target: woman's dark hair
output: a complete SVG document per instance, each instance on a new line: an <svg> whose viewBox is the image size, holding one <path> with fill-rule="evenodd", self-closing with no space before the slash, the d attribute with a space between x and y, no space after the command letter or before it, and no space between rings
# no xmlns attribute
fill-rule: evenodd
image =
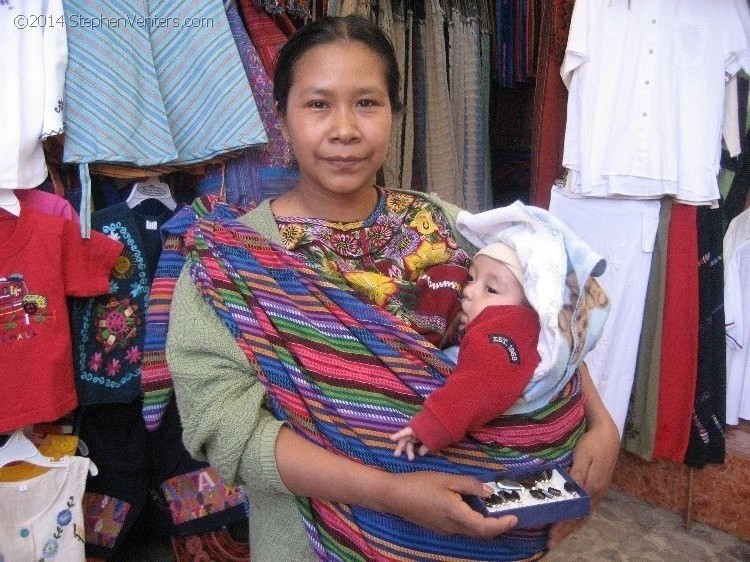
<svg viewBox="0 0 750 562"><path fill-rule="evenodd" d="M385 34L371 21L360 16L350 15L342 18L327 16L306 25L296 31L278 53L274 75L274 98L278 105L279 112L283 114L286 110L288 95L292 84L294 67L300 58L310 49L317 46L350 41L357 41L368 47L380 57L384 64L390 104L394 115L402 110L402 104L399 96L400 86L400 74L393 46Z"/></svg>

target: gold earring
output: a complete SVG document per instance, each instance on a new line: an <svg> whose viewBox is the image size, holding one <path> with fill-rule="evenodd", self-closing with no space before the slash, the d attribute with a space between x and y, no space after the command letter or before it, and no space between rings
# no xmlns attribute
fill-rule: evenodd
<svg viewBox="0 0 750 562"><path fill-rule="evenodd" d="M283 160L285 166L289 167L291 164L292 160L291 147L290 143L287 142L285 145Z"/></svg>

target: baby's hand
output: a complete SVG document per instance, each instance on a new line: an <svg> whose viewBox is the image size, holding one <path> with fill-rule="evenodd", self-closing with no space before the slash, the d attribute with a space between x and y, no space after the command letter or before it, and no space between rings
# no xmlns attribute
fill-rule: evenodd
<svg viewBox="0 0 750 562"><path fill-rule="evenodd" d="M409 460L414 460L415 456L414 448L419 442L411 427L408 426L390 436L391 441L398 442L394 452L394 456L398 457L405 451ZM424 444L420 444L418 451L418 455L423 456L428 453L428 449Z"/></svg>

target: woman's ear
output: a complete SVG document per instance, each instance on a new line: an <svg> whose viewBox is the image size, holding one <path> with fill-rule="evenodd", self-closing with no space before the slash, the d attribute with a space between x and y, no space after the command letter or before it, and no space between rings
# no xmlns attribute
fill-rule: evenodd
<svg viewBox="0 0 750 562"><path fill-rule="evenodd" d="M286 118L284 112L280 110L279 104L277 100L274 105L280 127L280 129L283 139L287 142L289 142L288 131L286 124Z"/></svg>

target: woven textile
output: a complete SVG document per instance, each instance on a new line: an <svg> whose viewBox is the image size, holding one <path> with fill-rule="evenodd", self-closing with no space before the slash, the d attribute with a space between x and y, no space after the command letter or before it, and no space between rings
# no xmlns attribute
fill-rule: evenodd
<svg viewBox="0 0 750 562"><path fill-rule="evenodd" d="M192 206L181 209L162 229L164 243L151 287L146 319L146 331L141 368L141 388L143 392L143 416L148 431L154 431L159 427L173 390L165 355L166 339L169 323L169 311L177 279L184 264L187 251L184 246L183 236L196 221L198 217L210 216L218 218L234 217L247 211L243 209L233 209L227 205L219 203L217 196L211 195L197 198Z"/></svg>
<svg viewBox="0 0 750 562"><path fill-rule="evenodd" d="M363 302L348 289L325 279L319 266L303 264L299 258L235 221L213 222L202 219L186 236L189 270L198 290L226 325L269 393L269 407L278 418L286 420L297 433L322 447L368 465L395 472L426 470L477 475L478 471L530 467L549 460L570 464L573 445L584 428L573 428L582 414L583 402L578 375L550 405L525 417L506 416L438 455L430 455L417 462L395 457L388 435L405 424L419 408L425 396L443 383L452 366L446 356L391 314ZM298 497L299 505L313 548L322 560L391 560L395 559L472 560L537 560L545 550L544 530L523 530L484 542L458 536L439 536L394 516L357 507Z"/></svg>
<svg viewBox="0 0 750 562"><path fill-rule="evenodd" d="M96 22L102 18L102 11L119 25L94 27L68 24L69 59L65 87L65 162L119 162L145 166L169 163L189 164L210 159L215 156L266 141L266 136L235 49L222 1L115 0L102 5L84 0L64 0L66 14L81 20L86 17ZM141 22L154 22L148 25L137 25Z"/></svg>
<svg viewBox="0 0 750 562"><path fill-rule="evenodd" d="M287 37L279 28L271 16L257 6L253 0L238 0L238 7L248 33L268 75L273 77L275 68L276 57L280 48L287 42Z"/></svg>

